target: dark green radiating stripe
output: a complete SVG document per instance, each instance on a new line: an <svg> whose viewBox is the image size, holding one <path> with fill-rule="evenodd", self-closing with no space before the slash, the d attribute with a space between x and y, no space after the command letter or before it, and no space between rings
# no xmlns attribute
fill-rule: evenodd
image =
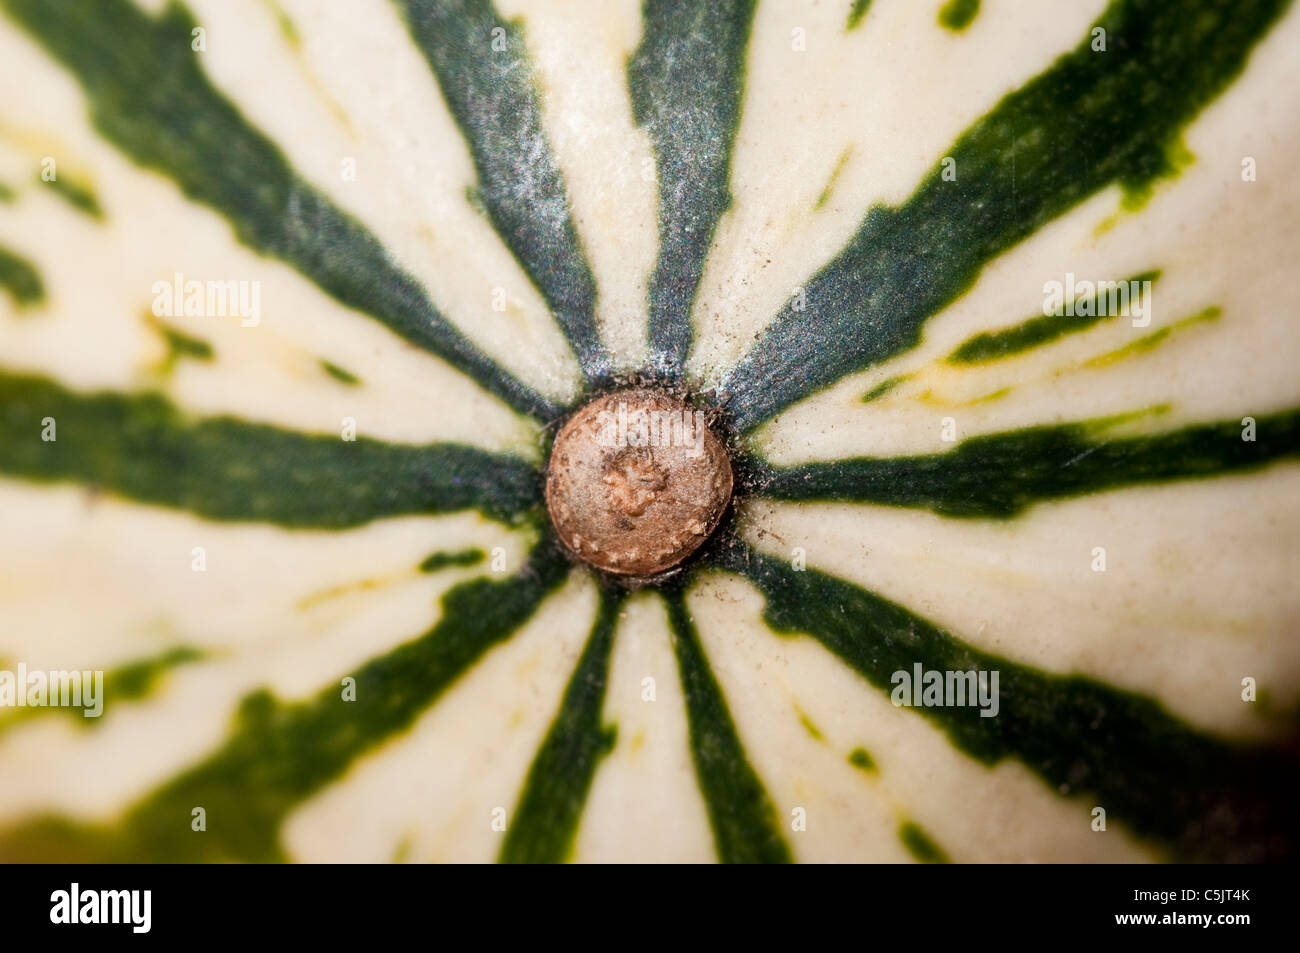
<svg viewBox="0 0 1300 953"><path fill-rule="evenodd" d="M75 725L88 729L98 727L114 710L118 703L136 701L148 697L167 673L177 667L202 660L205 656L201 650L187 646L178 646L156 655L123 663L117 667L104 672L102 687L103 709L99 717L84 717L84 707L17 707L0 710L0 735L23 721L44 715L60 714L72 718ZM12 663L3 663L0 668L13 669Z"/></svg>
<svg viewBox="0 0 1300 953"><path fill-rule="evenodd" d="M0 373L0 474L40 481L78 481L134 500L184 509L209 519L268 521L291 527L342 528L382 517L476 508L494 519L515 520L540 502L540 478L526 461L460 444L398 445L360 437L348 442L337 436L301 434L230 417L190 418L159 394L76 393L46 378ZM55 441L45 441L46 418L53 418Z"/></svg>
<svg viewBox="0 0 1300 953"><path fill-rule="evenodd" d="M480 578L457 585L444 596L442 619L425 635L371 661L355 672L355 701L344 701L341 679L304 702L284 703L265 690L247 696L241 705L231 736L218 751L135 804L115 825L81 826L61 817L37 817L0 833L0 861L134 862L275 861L285 860L279 842L280 825L291 810L342 775L359 757L405 729L482 656L525 624L545 596L563 581L569 566L550 540L539 545L520 574L500 582ZM191 810L203 806L207 816L207 831L191 831Z"/></svg>
<svg viewBox="0 0 1300 953"><path fill-rule="evenodd" d="M596 286L571 216L563 175L545 137L537 88L520 26L502 19L489 0L395 0L404 12L412 36L433 69L450 110L468 142L478 176L477 197L493 225L550 306L589 379L603 377L611 368L595 323Z"/></svg>
<svg viewBox="0 0 1300 953"><path fill-rule="evenodd" d="M899 208L874 207L843 251L805 284L803 303L791 300L722 384L741 430L751 429L788 405L850 373L869 367L917 344L922 322L968 289L987 262L1112 182L1138 190L1169 171L1168 151L1183 127L1242 70L1249 53L1290 0L1208 0L1171 4L1163 0L1114 0L1097 24L1107 31L1107 52L1093 52L1090 37L1038 77L1004 99L945 151L955 162L956 181L942 181L943 163L936 164L909 200Z"/></svg>
<svg viewBox="0 0 1300 953"><path fill-rule="evenodd" d="M947 362L954 364L967 364L1000 359L1051 343L1069 334L1082 332L1104 321L1115 319L1120 313L1098 314L1098 295L1094 294L1074 299L1074 314L1050 315L1037 315L1009 328L978 334L965 341L946 358ZM1135 275L1119 283L1129 288L1146 281L1155 282L1161 274L1158 269ZM1109 296L1104 296L1106 310L1110 311ZM1089 314L1081 314L1080 310L1087 310Z"/></svg>
<svg viewBox="0 0 1300 953"><path fill-rule="evenodd" d="M659 256L650 284L648 333L652 357L662 372L679 375L692 345L691 311L718 219L731 203L729 187L730 159L742 102L745 55L755 5L753 0L642 0L643 37L628 65L628 81L636 123L646 128L656 154L659 203Z"/></svg>
<svg viewBox="0 0 1300 953"><path fill-rule="evenodd" d="M558 712L530 768L498 859L504 863L559 863L570 859L581 816L599 762L612 749L616 736L613 728L602 725L602 711L607 687L609 663L622 594L602 590L598 615L585 649L568 684Z"/></svg>
<svg viewBox="0 0 1300 953"><path fill-rule="evenodd" d="M45 288L39 272L32 263L12 250L0 245L0 286L11 298L15 306L19 309L42 303L45 299Z"/></svg>
<svg viewBox="0 0 1300 953"><path fill-rule="evenodd" d="M1036 502L1093 493L1130 485L1193 478L1207 478L1260 467L1274 461L1300 456L1300 413L1299 409L1256 418L1255 441L1244 440L1240 419L1204 424L1151 435L1107 438L1100 422L1031 428L970 438L949 452L920 456L884 458L855 458L783 468L755 469L758 492L775 499L845 501L928 508L948 517L1011 518Z"/></svg>
<svg viewBox="0 0 1300 953"><path fill-rule="evenodd" d="M724 863L791 863L791 852L781 835L778 816L756 772L749 763L721 689L713 675L680 591L670 591L665 594L685 701L692 756L711 825L718 857Z"/></svg>
<svg viewBox="0 0 1300 953"><path fill-rule="evenodd" d="M1144 835L1168 842L1176 855L1195 860L1265 860L1287 856L1300 846L1292 795L1300 775L1294 754L1273 748L1231 744L1200 734L1152 701L1076 675L1052 675L972 648L930 622L877 595L817 570L802 571L736 544L718 549L717 564L750 579L766 596L765 620L777 631L809 633L881 691L891 692L891 674L922 664L925 670L999 672L999 713L985 718L978 707L920 707L915 710L941 727L956 747L988 765L1009 757L1019 759L1056 790L1105 808L1108 819ZM1079 825L1089 824L1088 811L1080 809Z"/></svg>
<svg viewBox="0 0 1300 953"><path fill-rule="evenodd" d="M280 149L256 128L208 81L190 44L194 21L186 8L174 1L155 19L128 0L0 0L0 6L82 82L95 128L137 163L170 177L190 199L208 205L229 219L239 240L260 253L288 263L343 304L368 313L405 338L443 358L516 409L546 419L558 413L556 405L527 387L482 353L434 308L420 284L402 269L361 223L342 211L296 173Z"/></svg>

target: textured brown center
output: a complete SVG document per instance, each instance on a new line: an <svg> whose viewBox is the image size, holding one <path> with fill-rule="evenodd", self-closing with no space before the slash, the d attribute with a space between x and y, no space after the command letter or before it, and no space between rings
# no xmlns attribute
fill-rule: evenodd
<svg viewBox="0 0 1300 953"><path fill-rule="evenodd" d="M716 527L726 509L734 484L726 447L707 426L703 413L676 399L656 391L638 388L611 393L595 400L573 416L556 437L548 470L546 496L551 518L563 543L585 562L608 572L631 576L652 576L674 567L696 550Z"/></svg>

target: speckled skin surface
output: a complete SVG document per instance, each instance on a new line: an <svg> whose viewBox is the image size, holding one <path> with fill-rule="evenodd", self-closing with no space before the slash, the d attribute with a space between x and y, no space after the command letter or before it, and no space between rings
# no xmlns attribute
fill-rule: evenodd
<svg viewBox="0 0 1300 953"><path fill-rule="evenodd" d="M1300 238L1300 8L1271 0L985 0L958 31L938 22L942 1L475 0L0 0L0 104L0 670L104 670L103 718L46 708L0 711L0 859L490 861L495 859L1110 862L1276 858L1295 846L1296 713L1300 708L1300 323L1292 316ZM564 421L612 382L650 370L729 410L772 494L748 493L696 558L673 581L617 596L555 540L543 495L549 447ZM1048 283L1157 273L1147 314L1041 326ZM925 668L997 668L1003 694L997 715L894 704L890 677ZM256 281L261 314L154 313L155 284ZM630 509L653 505L626 471L599 485ZM208 807L207 832L191 831L193 807Z"/></svg>

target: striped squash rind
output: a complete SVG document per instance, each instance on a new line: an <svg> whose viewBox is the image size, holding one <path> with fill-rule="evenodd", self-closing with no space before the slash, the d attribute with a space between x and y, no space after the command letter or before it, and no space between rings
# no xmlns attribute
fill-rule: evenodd
<svg viewBox="0 0 1300 953"><path fill-rule="evenodd" d="M1295 246L1284 224L1300 195L1279 168L1296 144L1285 119L1299 18L1284 0L1198 0L1196 15L1150 0L1073 5L852 3L801 13L749 3L656 3L574 11L546 1L382 0L315 16L299 1L0 0L0 59L36 91L0 109L0 517L21 546L0 561L0 668L103 669L108 693L102 720L55 708L0 709L0 859L101 861L470 860L1264 860L1293 855L1297 652L1292 647L1300 404L1273 295ZM632 369L709 396L725 411L745 485L733 519L681 576L629 594L569 563L543 516L539 467L557 423L587 395ZM1150 325L1102 316L1032 317L1041 284L1067 270L1153 281ZM1000 710L893 705L894 673L914 667L1000 674ZM156 314L147 291L186 278L255 281L260 315ZM971 83L909 75L910 58L967 67ZM1196 238L1216 217L1235 245Z"/></svg>

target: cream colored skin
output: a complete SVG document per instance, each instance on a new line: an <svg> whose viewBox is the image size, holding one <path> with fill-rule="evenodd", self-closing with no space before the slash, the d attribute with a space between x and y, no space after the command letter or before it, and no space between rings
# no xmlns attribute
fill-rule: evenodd
<svg viewBox="0 0 1300 953"><path fill-rule="evenodd" d="M926 324L921 347L808 398L759 432L757 444L774 462L941 451L940 418L952 416L961 436L1171 404L1170 412L1133 428L1268 412L1300 403L1300 324L1287 318L1300 184L1288 170L1298 150L1300 12L1293 11L1254 52L1249 72L1186 130L1195 162L1137 213L1119 213L1119 192L1104 191L990 264L970 292ZM214 652L86 733L64 719L38 719L0 736L0 825L40 809L105 820L218 745L240 696L259 686L299 699L433 624L440 592L490 565L424 576L412 569L431 550L502 546L515 569L528 539L472 515L389 520L337 534L206 523L185 513L0 480L0 535L21 545L0 547L0 657L46 668L108 666L185 642ZM183 407L329 434L352 416L363 434L395 441L460 440L537 457L534 429L441 362L333 301L288 268L238 246L225 222L127 161L91 130L79 87L23 36L0 24L0 85L29 92L0 102L0 180L23 184L18 203L0 206L0 241L33 260L50 290L40 315L20 318L0 295L0 358L6 368L47 373L75 388L159 386ZM1292 620L1300 616L1300 466L1279 464L1262 473L1041 504L1013 522L963 521L880 507L749 504L741 533L775 556L803 546L809 563L897 599L978 647L1053 671L1077 672L1150 695L1200 728L1236 737L1265 737L1271 724L1239 697L1241 677L1256 676L1282 711L1296 704L1300 667ZM872 203L901 201L962 128L1076 42L1103 2L989 1L964 35L939 30L930 4L877 0L862 26L844 33L845 5L759 4L749 55L746 99L733 162L734 206L721 220L697 304L693 374L714 382L797 286L839 249ZM206 72L319 188L373 230L456 324L530 385L558 400L577 392L576 365L517 263L463 197L473 166L432 78L387 0L341 6L279 0L303 38L295 52L261 0L196 0L191 7L209 30ZM808 638L776 638L761 622L761 599L745 582L713 574L688 601L745 746L800 860L908 860L896 833L901 818L917 821L955 860L1139 860L1156 856L1117 825L1093 834L1088 803L1061 798L1016 763L987 768L953 749L928 721L889 702ZM408 731L373 750L287 820L282 843L299 860L492 860L501 846L490 811L512 805L595 617L594 587L575 576L515 638L492 651ZM606 340L629 368L644 358L645 286L656 252L655 185L640 174L651 149L630 115L623 64L639 39L639 4L508 0L502 14L519 17L544 90L544 115L601 295L598 316ZM711 860L710 835L690 759L676 667L661 604L646 592L623 606L605 706L619 741L597 772L576 842L576 860ZM1150 329L1112 322L1012 361L961 371L935 364L970 334L1014 324L1041 307L1043 282L1064 277L1115 278L1162 267ZM156 376L162 343L141 318L152 282L171 273L262 281L262 324L204 318L217 360ZM31 185L33 154L92 179L109 218L98 225ZM1150 353L1095 370L1076 365L1213 304L1222 319L1180 331ZM362 386L344 389L319 370L323 357L359 376ZM872 405L857 399L883 379L918 375ZM845 758L861 745L880 768L865 774ZM208 549L208 572L190 572L192 546ZM1108 572L1090 572L1092 547L1108 548ZM1256 157L1259 181L1240 182L1242 156ZM344 156L358 160L355 183L338 174ZM792 28L806 30L807 52L790 50ZM789 831L793 809L806 810L807 831ZM489 307L496 287L507 290L506 312ZM814 207L847 152L826 203ZM968 402L1014 385L998 400Z"/></svg>

